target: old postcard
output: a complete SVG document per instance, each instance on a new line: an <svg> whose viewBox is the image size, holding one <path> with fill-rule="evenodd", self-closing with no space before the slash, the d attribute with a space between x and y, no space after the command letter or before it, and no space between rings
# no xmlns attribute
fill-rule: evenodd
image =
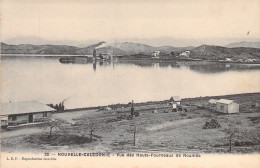
<svg viewBox="0 0 260 168"><path fill-rule="evenodd" d="M260 167L260 10L260 0L200 0L196 1L188 0L152 0L148 1L128 0L81 0L77 1L67 0L1 0L1 7L1 114L1 159L0 168L19 167L46 167L51 168L78 167L147 167L151 168L176 167L251 167Z"/></svg>

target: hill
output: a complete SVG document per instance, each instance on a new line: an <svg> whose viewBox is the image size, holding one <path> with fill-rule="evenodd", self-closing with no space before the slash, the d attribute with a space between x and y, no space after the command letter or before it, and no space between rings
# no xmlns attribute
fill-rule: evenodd
<svg viewBox="0 0 260 168"><path fill-rule="evenodd" d="M143 55L150 56L152 52L156 51L160 51L162 54L174 52L175 55L179 55L182 51L186 51L186 50L190 51L190 58L196 58L208 60L212 60L228 58L239 59L250 59L248 58L260 60L260 49L256 48L242 47L230 48L218 46L204 45L195 48L193 47L177 47L167 46L155 47L139 43L126 42L120 43L114 43L110 44L103 42L99 42L99 43L91 45L90 46L81 48L73 46L63 45L37 45L27 44L13 45L9 45L5 43L1 43L1 53L6 54L38 54L47 55L45 54L52 55L50 54L57 55L92 55L95 48L98 54L101 53L110 53L114 55L138 55Z"/></svg>
<svg viewBox="0 0 260 168"><path fill-rule="evenodd" d="M106 42L99 42L99 43L91 45L87 47L81 48L75 52L78 54L82 54L80 55L85 54L89 54L87 55L92 54L93 54L93 50L97 47L105 43Z"/></svg>
<svg viewBox="0 0 260 168"><path fill-rule="evenodd" d="M159 51L164 53L177 52L189 49L191 49L194 47L177 47L167 46L155 47L139 43L128 42L124 42L122 43L117 43L109 44L109 46L115 47L125 52L125 55L129 55L140 54L150 55L151 53L155 51Z"/></svg>
<svg viewBox="0 0 260 168"><path fill-rule="evenodd" d="M79 49L78 47L62 45L36 45L26 44L14 45L10 45L3 43L1 43L1 53L4 54L52 54L56 55L61 54L65 54L72 55L76 53Z"/></svg>
<svg viewBox="0 0 260 168"><path fill-rule="evenodd" d="M256 48L260 48L260 42L251 42L243 41L241 42L231 43L225 46L226 47L230 48L243 47Z"/></svg>
<svg viewBox="0 0 260 168"><path fill-rule="evenodd" d="M260 60L260 49L256 48L241 47L233 48L228 48L219 46L215 46L204 45L191 49L190 57L194 58L209 59L213 60L218 59L230 58L237 59L250 59L248 58L256 59Z"/></svg>
<svg viewBox="0 0 260 168"><path fill-rule="evenodd" d="M167 46L157 47L149 46L144 44L128 42L108 44L104 42L99 42L99 43L91 45L90 46L81 48L72 46L64 45L34 45L30 44L10 45L5 43L1 43L1 53L6 54L51 54L56 55L60 54L71 55L88 55L93 54L93 50L96 49L97 53L97 54L102 53L111 53L115 55L129 55L140 54L151 55L151 53L158 50L164 53L169 53L175 51L180 51L188 49L190 49L193 47L177 47Z"/></svg>

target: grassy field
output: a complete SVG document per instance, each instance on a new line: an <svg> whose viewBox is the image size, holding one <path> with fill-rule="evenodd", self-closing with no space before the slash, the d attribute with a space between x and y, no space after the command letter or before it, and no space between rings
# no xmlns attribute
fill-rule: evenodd
<svg viewBox="0 0 260 168"><path fill-rule="evenodd" d="M134 108L140 115L133 118L130 117L130 107L107 111L100 111L96 110L71 112L54 114L55 117L61 120L53 129L52 136L49 136L50 127L47 125L40 125L29 128L24 134L20 133L16 135L13 131L20 131L27 128L22 128L19 130L12 130L3 132L1 140L2 150L8 152L21 151L26 150L27 152L58 151L83 151L106 152L177 152L224 153L229 152L229 140L226 130L231 127L229 123L233 123L232 127L236 128L236 132L232 140L232 153L248 153L260 151L260 112L255 109L254 105L256 100L260 99L260 93L252 94L231 95L218 97L208 97L188 99L183 100L182 104L185 104L186 108L191 109L185 114L178 112L172 112L170 107L164 102L144 104L143 102ZM236 100L241 106L241 113L228 115L217 113L210 110L203 106L211 98L227 98ZM216 118L221 127L213 129L202 129L206 122L213 118ZM93 129L93 135L91 140L90 133L92 127ZM135 131L135 144L134 143L134 133Z"/></svg>

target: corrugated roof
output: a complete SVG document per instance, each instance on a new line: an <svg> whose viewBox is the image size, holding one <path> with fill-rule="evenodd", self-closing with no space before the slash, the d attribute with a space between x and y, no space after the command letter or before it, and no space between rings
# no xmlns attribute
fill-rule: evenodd
<svg viewBox="0 0 260 168"><path fill-rule="evenodd" d="M215 99L211 99L210 98L209 103L216 104L216 102L219 100Z"/></svg>
<svg viewBox="0 0 260 168"><path fill-rule="evenodd" d="M37 101L23 101L21 102L12 102L2 103L1 110L1 115L19 114L26 113L32 113L48 111L54 111L56 110L44 104Z"/></svg>
<svg viewBox="0 0 260 168"><path fill-rule="evenodd" d="M232 100L222 99L221 99L216 102L218 103L229 104L235 101Z"/></svg>

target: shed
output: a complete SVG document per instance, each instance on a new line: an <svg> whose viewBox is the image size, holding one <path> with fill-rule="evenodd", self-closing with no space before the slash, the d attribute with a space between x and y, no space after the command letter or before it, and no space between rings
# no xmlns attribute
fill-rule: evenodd
<svg viewBox="0 0 260 168"><path fill-rule="evenodd" d="M108 111L112 110L112 108L107 106L103 109L106 111Z"/></svg>
<svg viewBox="0 0 260 168"><path fill-rule="evenodd" d="M160 51L154 51L152 54L152 56L157 57L160 55Z"/></svg>
<svg viewBox="0 0 260 168"><path fill-rule="evenodd" d="M215 106L218 100L216 99L210 99L208 102L210 106Z"/></svg>
<svg viewBox="0 0 260 168"><path fill-rule="evenodd" d="M182 56L189 57L190 53L190 51L185 51L183 52L178 56Z"/></svg>
<svg viewBox="0 0 260 168"><path fill-rule="evenodd" d="M180 105L181 100L179 96L172 96L170 99L171 103L174 104L174 103Z"/></svg>
<svg viewBox="0 0 260 168"><path fill-rule="evenodd" d="M230 58L226 58L225 61L227 62L231 62L233 60Z"/></svg>
<svg viewBox="0 0 260 168"><path fill-rule="evenodd" d="M235 101L234 103L234 100L221 99L217 101L216 104L216 111L218 112L230 114L228 113L239 113L239 103L238 105Z"/></svg>
<svg viewBox="0 0 260 168"><path fill-rule="evenodd" d="M153 113L158 113L158 110L153 110Z"/></svg>
<svg viewBox="0 0 260 168"><path fill-rule="evenodd" d="M1 122L1 125L6 122L8 126L24 124L47 121L51 116L52 111L53 112L57 110L37 101L24 101L20 102L12 102L2 103L1 112L1 121L4 117L6 121Z"/></svg>

